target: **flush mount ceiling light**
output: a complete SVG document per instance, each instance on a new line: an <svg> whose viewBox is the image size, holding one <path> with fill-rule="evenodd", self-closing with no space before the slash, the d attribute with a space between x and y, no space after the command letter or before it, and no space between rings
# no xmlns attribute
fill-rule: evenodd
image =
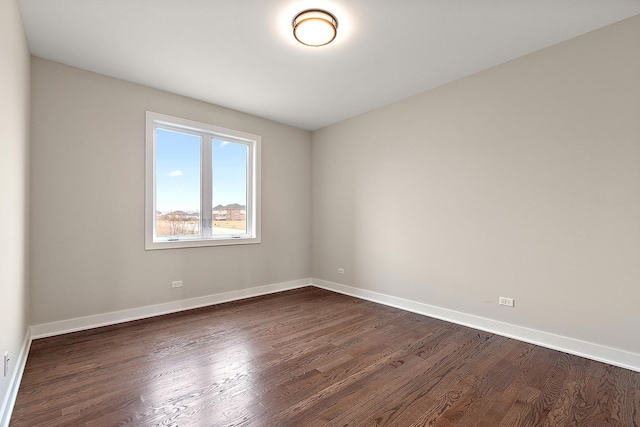
<svg viewBox="0 0 640 427"><path fill-rule="evenodd" d="M318 9L310 9L302 12L295 16L292 23L294 37L301 43L308 46L312 46L316 47L326 45L333 41L337 34L338 23L336 18L330 13L326 11Z"/></svg>

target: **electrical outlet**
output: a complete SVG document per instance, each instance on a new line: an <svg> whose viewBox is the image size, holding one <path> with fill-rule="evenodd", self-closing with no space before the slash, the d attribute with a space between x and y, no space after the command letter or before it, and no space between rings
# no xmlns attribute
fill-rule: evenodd
<svg viewBox="0 0 640 427"><path fill-rule="evenodd" d="M499 304L505 306L510 307L514 307L514 302L515 302L513 298L500 297L499 300Z"/></svg>
<svg viewBox="0 0 640 427"><path fill-rule="evenodd" d="M181 288L183 286L183 282L181 281L173 281L172 284L172 288Z"/></svg>
<svg viewBox="0 0 640 427"><path fill-rule="evenodd" d="M3 368L3 376L6 377L8 373L9 369L9 358L8 351L5 351L4 355Z"/></svg>
<svg viewBox="0 0 640 427"><path fill-rule="evenodd" d="M345 270L342 268L338 268L337 270L338 274L344 275L345 274Z"/></svg>

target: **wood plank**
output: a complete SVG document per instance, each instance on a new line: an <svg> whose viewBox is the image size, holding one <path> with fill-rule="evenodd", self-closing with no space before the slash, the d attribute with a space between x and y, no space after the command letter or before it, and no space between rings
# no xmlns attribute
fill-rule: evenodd
<svg viewBox="0 0 640 427"><path fill-rule="evenodd" d="M635 372L312 287L33 341L10 426L106 426L110 425L255 426L433 425L438 426L640 426L640 373Z"/></svg>

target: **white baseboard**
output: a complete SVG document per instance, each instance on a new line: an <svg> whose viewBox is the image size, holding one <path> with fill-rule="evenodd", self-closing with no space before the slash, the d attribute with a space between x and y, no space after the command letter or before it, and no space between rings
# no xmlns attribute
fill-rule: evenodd
<svg viewBox="0 0 640 427"><path fill-rule="evenodd" d="M34 339L46 337L120 323L207 306L263 295L289 290L311 285L311 279L300 279L292 281L284 282L205 296L119 311L100 314L31 326L31 338Z"/></svg>
<svg viewBox="0 0 640 427"><path fill-rule="evenodd" d="M28 327L20 353L17 358L15 366L5 398L0 409L0 427L8 427L15 402L17 397L20 384L25 367L31 343L31 332Z"/></svg>
<svg viewBox="0 0 640 427"><path fill-rule="evenodd" d="M375 292L314 278L311 281L314 286L370 301L477 329L575 355L640 372L640 354L632 353L626 351L550 333L464 313Z"/></svg>

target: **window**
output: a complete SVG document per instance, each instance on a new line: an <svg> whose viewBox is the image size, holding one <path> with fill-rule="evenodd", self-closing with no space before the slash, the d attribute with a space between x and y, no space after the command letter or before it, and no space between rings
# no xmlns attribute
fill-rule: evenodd
<svg viewBox="0 0 640 427"><path fill-rule="evenodd" d="M146 113L146 158L145 249L160 249L260 243L260 136L151 112Z"/></svg>

